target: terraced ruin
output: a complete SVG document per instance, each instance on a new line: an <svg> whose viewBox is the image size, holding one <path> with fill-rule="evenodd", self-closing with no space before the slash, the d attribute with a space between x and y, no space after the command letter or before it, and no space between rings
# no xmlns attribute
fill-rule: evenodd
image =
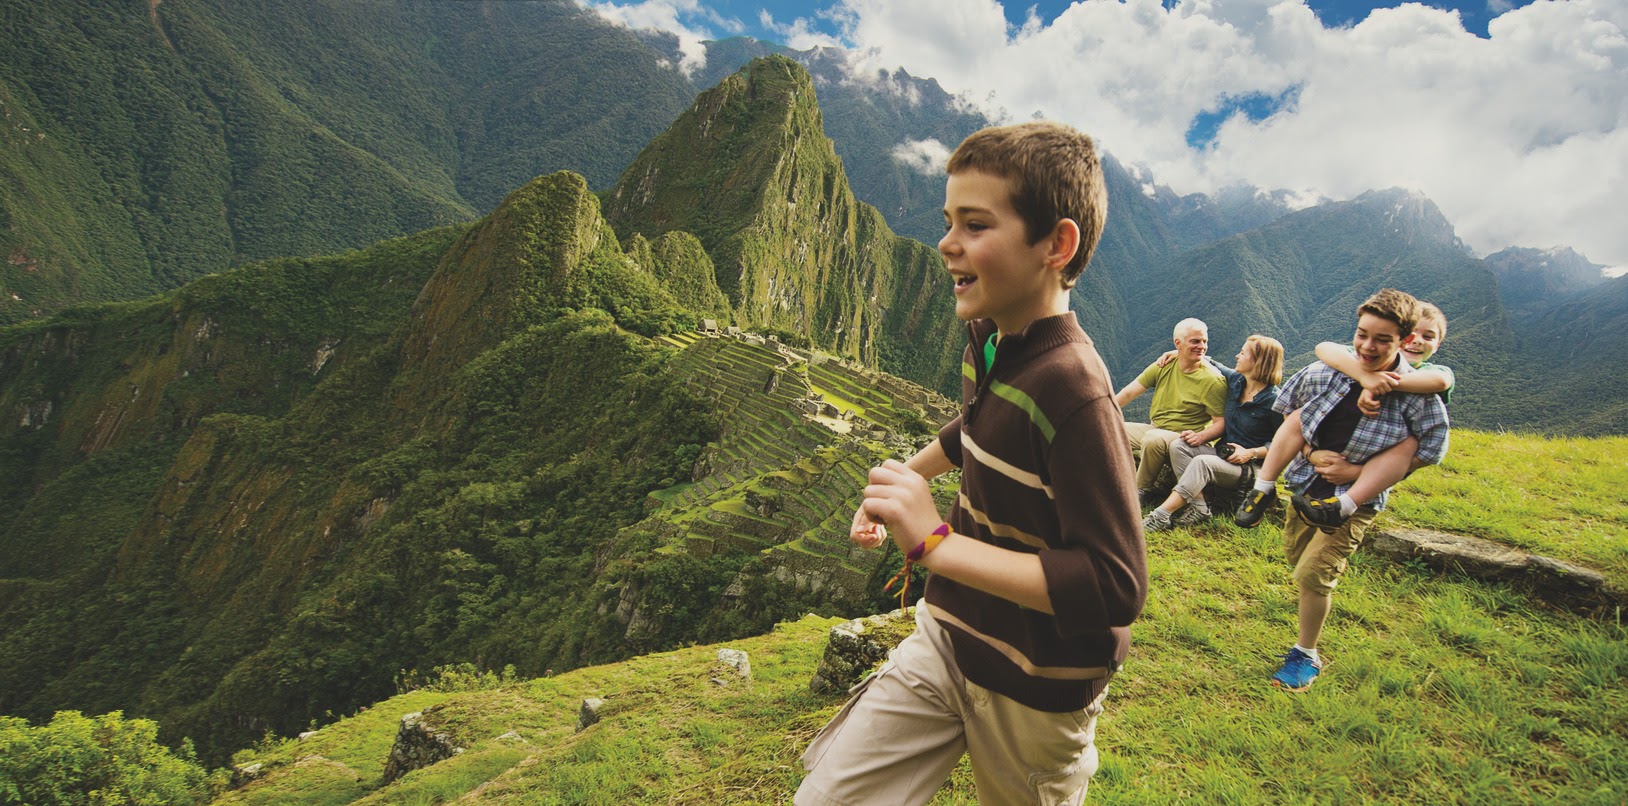
<svg viewBox="0 0 1628 806"><path fill-rule="evenodd" d="M691 481L653 494L653 515L631 529L652 530L662 538L662 550L706 557L718 552L760 552L773 578L838 600L861 597L882 553L855 549L846 536L868 469L888 458L902 458L914 452L957 412L952 402L922 387L863 369L817 351L794 349L757 334L706 334L695 332L663 337L678 350L672 363L693 390L713 400L722 416L721 436L699 459Z"/></svg>

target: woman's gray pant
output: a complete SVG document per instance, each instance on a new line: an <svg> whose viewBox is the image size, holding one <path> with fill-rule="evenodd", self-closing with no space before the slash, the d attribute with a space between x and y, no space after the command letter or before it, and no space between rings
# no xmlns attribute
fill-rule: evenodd
<svg viewBox="0 0 1628 806"><path fill-rule="evenodd" d="M1208 510L1202 492L1208 484L1214 484L1223 489L1235 489L1243 476L1245 466L1235 465L1220 457L1212 445L1191 446L1178 438L1170 444L1169 454L1172 467L1178 480L1173 490L1191 505Z"/></svg>

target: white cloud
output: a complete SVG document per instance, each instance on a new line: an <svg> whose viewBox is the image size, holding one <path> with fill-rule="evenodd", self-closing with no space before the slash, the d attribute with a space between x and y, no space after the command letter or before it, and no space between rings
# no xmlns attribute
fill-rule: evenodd
<svg viewBox="0 0 1628 806"><path fill-rule="evenodd" d="M841 0L827 15L837 23L858 77L901 68L931 78L998 120L1018 119L1036 110L1092 133L1125 164L1147 164L1158 181L1186 194L1242 181L1265 187L1294 189L1301 198L1350 198L1370 189L1400 186L1419 189L1438 203L1470 246L1485 253L1510 245L1567 243L1599 263L1628 265L1628 228L1619 224L1628 202L1628 3L1623 0L1551 0L1507 11L1490 22L1486 40L1465 31L1458 14L1412 3L1374 12L1350 27L1325 28L1302 0L1180 0L1168 10L1157 0L1082 0L1044 24L1030 14L1024 25L1010 26L995 0ZM1194 149L1185 139L1195 116L1218 107L1224 97L1284 96L1291 102L1260 122L1237 114L1219 127L1209 149Z"/></svg>
<svg viewBox="0 0 1628 806"><path fill-rule="evenodd" d="M702 6L700 0L646 0L642 2L625 4L579 0L583 7L596 13L609 22L634 30L653 30L671 34L678 39L681 58L677 68L687 76L706 66L705 40L718 38L705 24L710 23L730 33L740 33L745 27L738 21L726 18Z"/></svg>
<svg viewBox="0 0 1628 806"><path fill-rule="evenodd" d="M951 154L951 149L943 143L935 139L930 138L923 140L907 140L897 145L891 153L893 159L919 173L928 176L940 176L945 174L945 167Z"/></svg>
<svg viewBox="0 0 1628 806"><path fill-rule="evenodd" d="M784 45L795 50L807 50L826 47L840 47L842 43L836 37L812 29L814 24L808 18L798 17L788 24L778 23L767 10L760 10L759 22L763 28L776 34Z"/></svg>

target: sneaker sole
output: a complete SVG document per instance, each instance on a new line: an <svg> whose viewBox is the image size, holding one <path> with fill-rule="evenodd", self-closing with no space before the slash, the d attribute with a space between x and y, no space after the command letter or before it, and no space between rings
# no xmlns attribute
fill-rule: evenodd
<svg viewBox="0 0 1628 806"><path fill-rule="evenodd" d="M1331 525L1321 522L1315 515L1309 504L1303 504L1299 497L1291 498L1291 504L1299 516L1307 522L1325 533L1334 533L1345 523L1343 522Z"/></svg>
<svg viewBox="0 0 1628 806"><path fill-rule="evenodd" d="M1304 686L1298 688L1290 686L1275 678L1271 680L1272 687L1283 690L1298 693L1307 691L1316 680L1315 678Z"/></svg>

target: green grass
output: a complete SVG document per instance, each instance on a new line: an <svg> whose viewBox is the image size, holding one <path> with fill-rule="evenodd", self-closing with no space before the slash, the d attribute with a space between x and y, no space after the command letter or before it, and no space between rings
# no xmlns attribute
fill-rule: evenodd
<svg viewBox="0 0 1628 806"><path fill-rule="evenodd" d="M1295 601L1274 528L1243 530L1219 522L1155 535L1150 548L1152 591L1130 661L1113 685L1098 734L1103 763L1091 787L1090 801L1118 804L1336 802L1463 803L1621 803L1628 792L1628 632L1624 628L1539 609L1517 592L1460 578L1433 576L1359 552L1338 591L1323 646L1328 668L1313 690L1298 696L1272 689L1266 681L1294 634ZM842 700L806 691L833 620L809 616L765 636L647 656L489 691L441 695L472 760L430 768L373 794L369 802L434 802L409 793L436 792L447 798L536 803L784 803L802 776L796 757ZM393 717L424 706L415 693L319 733L329 741L346 736L377 756L370 766L352 753L324 750L356 769L379 769L394 726ZM749 683L728 676L714 658L720 645L748 651L755 676ZM975 803L969 772L964 762L934 803ZM607 700L602 723L575 734L576 706L590 695ZM295 776L316 774L286 763L261 788L292 786ZM272 750L278 759L324 747L306 742ZM527 744L520 759L515 741L495 738L516 730Z"/></svg>
<svg viewBox="0 0 1628 806"><path fill-rule="evenodd" d="M1358 553L1340 587L1322 645L1327 669L1312 691L1294 696L1267 683L1295 632L1295 597L1275 527L1242 530L1222 520L1149 536L1151 591L1128 665L1114 682L1098 734L1103 763L1089 798L1118 804L1378 802L1417 803L1622 803L1628 795L1628 632L1616 621L1591 621L1535 603L1517 590ZM785 803L802 777L797 756L842 700L806 691L833 620L809 616L762 636L656 654L485 691L404 695L327 728L305 742L289 742L249 755L268 764L268 777L227 797L230 803L433 803L454 800L541 803ZM1618 581L1628 575L1621 495L1628 439L1570 440L1459 431L1449 463L1413 475L1377 528L1419 526L1471 533L1604 570ZM815 529L779 546L774 555L793 563L835 563L842 519L853 455L831 446L811 449L786 468L699 484L682 497L713 491L665 514L693 540L738 540L726 526L707 527L695 516L713 511L753 519L742 498L748 490L781 496L783 517L794 500L830 515ZM465 754L384 786L379 776L400 715L435 704ZM732 678L715 660L719 645L750 652L755 680ZM969 768L963 762L934 803L975 804ZM601 723L576 733L576 707L586 696L606 699Z"/></svg>
<svg viewBox="0 0 1628 806"><path fill-rule="evenodd" d="M1422 469L1399 486L1394 505L1375 528L1401 523L1483 537L1539 554L1596 568L1620 589L1628 589L1628 437L1582 438L1554 438L1528 434L1492 433L1454 429L1449 457L1440 467Z"/></svg>

